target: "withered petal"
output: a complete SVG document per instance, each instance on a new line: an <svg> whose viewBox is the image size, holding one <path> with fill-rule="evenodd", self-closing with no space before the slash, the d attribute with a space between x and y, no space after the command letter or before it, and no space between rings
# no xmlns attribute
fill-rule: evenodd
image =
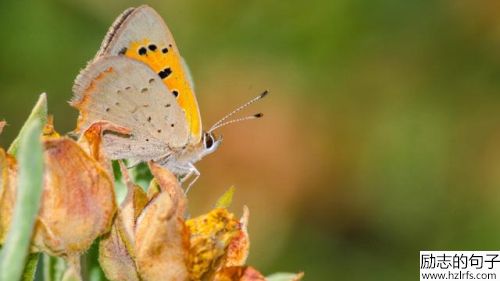
<svg viewBox="0 0 500 281"><path fill-rule="evenodd" d="M43 137L47 139L50 138L56 138L60 137L59 133L56 132L54 128L54 120L53 115L48 115L47 117L47 121L44 126L43 129Z"/></svg>
<svg viewBox="0 0 500 281"><path fill-rule="evenodd" d="M265 281L265 277L258 271L255 268L248 266L244 271L242 276L237 280L244 281Z"/></svg>
<svg viewBox="0 0 500 281"><path fill-rule="evenodd" d="M96 160L112 175L112 171L111 162L107 158L102 147L102 136L105 131L110 131L126 135L130 133L130 129L120 126L116 125L108 121L102 120L93 123L85 130L78 141L79 145L94 159Z"/></svg>
<svg viewBox="0 0 500 281"><path fill-rule="evenodd" d="M148 200L150 200L154 198L155 196L161 192L161 189L157 182L155 178L153 178L150 182L150 183L147 189L147 196Z"/></svg>
<svg viewBox="0 0 500 281"><path fill-rule="evenodd" d="M117 218L115 222L123 238L127 248L132 257L135 256L135 238L136 220L148 202L148 199L146 194L141 187L133 183L130 179L127 169L122 161L119 161L122 177L127 187L127 194L124 200L121 204Z"/></svg>
<svg viewBox="0 0 500 281"><path fill-rule="evenodd" d="M135 250L136 258L136 264L140 277L147 281L166 280L188 280L188 275L186 263L187 259L187 253L189 246L188 233L185 227L182 215L185 202L185 198L181 188L176 178L172 173L158 165L150 162L150 169L160 188L160 192L155 195L141 213L137 220L135 236L136 238Z"/></svg>
<svg viewBox="0 0 500 281"><path fill-rule="evenodd" d="M98 162L87 155L73 140L65 138L44 140L45 153L44 151L45 163L44 188L41 207L35 228L35 232L33 240L33 250L37 251L41 250L53 255L61 255L68 256L77 254L86 250L97 237L107 232L110 228L116 207L113 183L108 173L100 166Z"/></svg>
<svg viewBox="0 0 500 281"><path fill-rule="evenodd" d="M167 192L162 191L147 205L139 217L136 226L136 265L141 278L148 281L173 280L183 281L188 279L188 275L186 263L188 245L186 244L188 235L182 217L176 216L175 210L177 207L172 200Z"/></svg>
<svg viewBox="0 0 500 281"><path fill-rule="evenodd" d="M226 267L219 271L214 277L211 281L266 281L265 277L258 271L252 267L248 266L237 266L233 267Z"/></svg>
<svg viewBox="0 0 500 281"><path fill-rule="evenodd" d="M82 281L81 271L80 260L80 255L75 254L77 255L72 255L64 257L65 260L68 265L68 266L66 270L63 275L62 280L65 281Z"/></svg>
<svg viewBox="0 0 500 281"><path fill-rule="evenodd" d="M136 270L135 263L128 251L122 236L116 226L114 224L111 230L99 243L99 262L107 278L113 281L139 281L140 279Z"/></svg>
<svg viewBox="0 0 500 281"><path fill-rule="evenodd" d="M183 217L187 204L187 200L183 190L174 174L169 171L161 166L151 161L148 163L151 172L154 177L154 179L160 188L161 191L167 192L172 200L174 205L176 205L175 211L179 217Z"/></svg>
<svg viewBox="0 0 500 281"><path fill-rule="evenodd" d="M0 245L3 244L11 222L15 201L15 190L17 182L17 164L15 158L6 153L1 147L0 150Z"/></svg>
<svg viewBox="0 0 500 281"><path fill-rule="evenodd" d="M240 229L235 237L231 241L227 249L223 264L224 267L239 266L245 265L249 253L250 241L248 231L249 210L247 206L244 206L243 210L243 214L240 220Z"/></svg>

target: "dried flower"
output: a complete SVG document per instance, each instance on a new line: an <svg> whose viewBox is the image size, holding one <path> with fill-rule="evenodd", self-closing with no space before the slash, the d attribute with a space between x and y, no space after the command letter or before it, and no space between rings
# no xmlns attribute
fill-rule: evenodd
<svg viewBox="0 0 500 281"><path fill-rule="evenodd" d="M129 129L104 121L95 122L84 132L78 142L58 134L54 129L50 116L43 130L42 138L44 167L43 172L43 189L38 215L35 221L31 244L31 252L42 252L65 259L70 265L62 280L81 280L80 257L98 237L102 236L99 246L99 262L108 279L123 281L187 280L192 281L271 281L254 268L246 265L250 243L247 227L249 216L249 209L244 206L242 218L237 218L229 209L235 188L230 188L217 202L214 209L197 217L185 219L187 199L176 177L169 171L153 162L148 163L153 177L147 192L131 181L124 163L119 162L123 179L127 187L127 194L119 209L116 208L112 166L101 148L103 134L107 131L123 134L129 133ZM11 224L16 198L19 165L15 157L0 148L0 244L4 243ZM279 280L299 281L304 275L300 273L295 275L282 275ZM0 120L0 133L6 123ZM39 145L38 153L41 164L41 149ZM42 175L41 165L38 174ZM35 135L40 134L40 127Z"/></svg>
<svg viewBox="0 0 500 281"><path fill-rule="evenodd" d="M84 152L75 141L65 138L57 138L44 141L45 155L45 179L41 207L35 229L35 234L33 240L33 250L38 251L43 251L50 254L60 256L67 256L78 255L89 248L95 239L109 230L116 207L115 203L114 186L109 174L103 169L97 161Z"/></svg>
<svg viewBox="0 0 500 281"><path fill-rule="evenodd" d="M156 164L149 164L155 180L149 190L149 194L145 194L140 187L132 183L129 179L126 169L122 166L122 172L126 181L128 192L127 196L122 204L114 223L112 230L100 243L100 262L107 277L112 280L188 280L187 262L188 233L184 225L183 214L185 203L185 197L173 174Z"/></svg>
<svg viewBox="0 0 500 281"><path fill-rule="evenodd" d="M76 142L68 138L60 137L54 130L50 121L44 130L43 146L44 150L44 176L43 191L40 208L35 225L31 248L32 252L43 252L73 260L76 266L80 254L87 250L96 238L109 231L116 208L113 182L108 172L102 168L98 161L85 152ZM17 164L15 158L7 154L4 150L0 148L0 169L1 173L0 184L0 242L2 244L9 227L15 200L17 181Z"/></svg>
<svg viewBox="0 0 500 281"><path fill-rule="evenodd" d="M121 170L128 189L127 195L119 210L111 231L100 243L100 263L108 279L113 280L189 280L193 281L204 280L228 280L235 281L266 280L263 276L253 268L245 266L249 248L249 241L247 227L249 213L248 208L244 207L244 213L241 219L237 219L233 213L229 212L226 205L230 204L231 199L220 200L216 208L207 213L184 221L186 198L175 176L161 166L150 162L149 167L154 177L147 194L138 186L131 182L125 167L121 163ZM223 197L232 197L232 189Z"/></svg>

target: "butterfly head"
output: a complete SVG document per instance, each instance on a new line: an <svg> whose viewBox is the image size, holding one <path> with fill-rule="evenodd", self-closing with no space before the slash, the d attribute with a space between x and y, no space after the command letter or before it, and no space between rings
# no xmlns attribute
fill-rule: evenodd
<svg viewBox="0 0 500 281"><path fill-rule="evenodd" d="M201 157L212 153L215 152L222 142L222 136L218 137L212 132L205 132L203 135L201 144L201 149L202 149L201 153Z"/></svg>
<svg viewBox="0 0 500 281"><path fill-rule="evenodd" d="M265 92L239 107L234 110L222 118L217 122L207 131L203 133L201 141L188 154L194 156L196 159L196 161L211 153L215 152L220 145L222 141L222 136L218 137L214 134L214 130L227 125L237 123L242 121L254 119L263 117L263 113L258 113L253 115L240 118L232 119L228 119L233 115L249 105L262 98L266 96L268 92L266 90Z"/></svg>

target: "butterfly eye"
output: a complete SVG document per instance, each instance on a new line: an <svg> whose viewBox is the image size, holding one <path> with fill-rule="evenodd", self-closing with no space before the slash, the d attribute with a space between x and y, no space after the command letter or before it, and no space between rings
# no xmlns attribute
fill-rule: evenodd
<svg viewBox="0 0 500 281"><path fill-rule="evenodd" d="M205 139L205 145L206 149L210 149L213 145L214 144L214 140L211 134L206 134Z"/></svg>

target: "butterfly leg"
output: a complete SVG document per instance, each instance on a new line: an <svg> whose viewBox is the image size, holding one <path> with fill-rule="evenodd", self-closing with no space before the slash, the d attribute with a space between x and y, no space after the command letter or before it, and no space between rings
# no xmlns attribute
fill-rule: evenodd
<svg viewBox="0 0 500 281"><path fill-rule="evenodd" d="M195 177L190 181L190 182L185 191L186 196L192 186L198 179L200 175L200 173L196 167L191 163L189 165L189 170L190 170L187 175L183 177L181 181L183 183L193 176Z"/></svg>

